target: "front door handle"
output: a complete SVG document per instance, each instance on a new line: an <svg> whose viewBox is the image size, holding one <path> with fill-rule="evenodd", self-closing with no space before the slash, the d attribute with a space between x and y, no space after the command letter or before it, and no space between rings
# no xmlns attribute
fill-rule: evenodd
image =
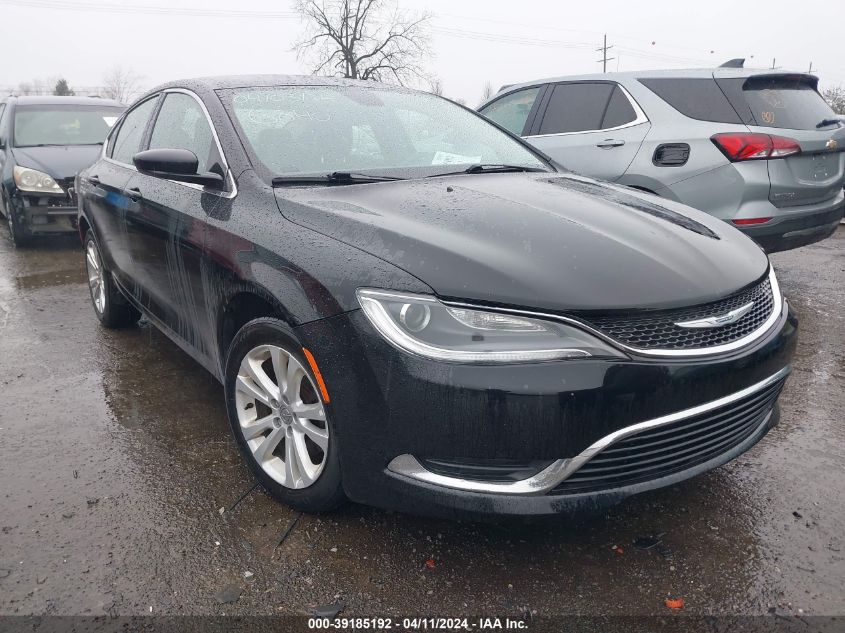
<svg viewBox="0 0 845 633"><path fill-rule="evenodd" d="M125 195L133 202L138 202L143 200L143 195L138 187L134 187L124 191Z"/></svg>
<svg viewBox="0 0 845 633"><path fill-rule="evenodd" d="M603 149L608 149L625 145L625 141L621 139L606 139L596 144L596 146Z"/></svg>

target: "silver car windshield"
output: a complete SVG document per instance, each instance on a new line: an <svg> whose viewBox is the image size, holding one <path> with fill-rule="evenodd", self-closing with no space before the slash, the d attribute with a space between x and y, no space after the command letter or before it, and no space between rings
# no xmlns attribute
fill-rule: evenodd
<svg viewBox="0 0 845 633"><path fill-rule="evenodd" d="M220 91L221 97L232 114L253 154L272 177L339 172L361 172L410 177L452 172L474 165L508 165L548 171L549 166L528 149L479 116L442 98L423 93L374 87L324 86L289 86L268 88L248 88Z"/></svg>

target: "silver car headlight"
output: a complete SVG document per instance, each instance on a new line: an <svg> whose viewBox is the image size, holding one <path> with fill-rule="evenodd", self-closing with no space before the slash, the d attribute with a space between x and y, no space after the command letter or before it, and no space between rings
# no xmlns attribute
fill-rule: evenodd
<svg viewBox="0 0 845 633"><path fill-rule="evenodd" d="M19 190L28 192L45 193L56 193L61 194L65 192L62 189L51 176L40 171L19 166L15 166L13 171L14 181Z"/></svg>
<svg viewBox="0 0 845 633"><path fill-rule="evenodd" d="M376 330L395 347L407 352L436 360L460 363L515 363L598 357L627 358L624 354L597 338L575 327L559 323L494 312L448 306L431 296L359 288L357 292L358 300L365 314Z"/></svg>

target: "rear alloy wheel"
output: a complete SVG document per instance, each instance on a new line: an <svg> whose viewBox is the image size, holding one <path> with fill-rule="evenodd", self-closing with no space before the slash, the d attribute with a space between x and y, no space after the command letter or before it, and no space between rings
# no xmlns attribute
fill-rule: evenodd
<svg viewBox="0 0 845 633"><path fill-rule="evenodd" d="M90 294L97 318L105 326L113 329L126 327L137 322L140 317L140 312L126 302L125 298L120 294L103 263L93 234L89 229L85 238L85 245L86 267Z"/></svg>
<svg viewBox="0 0 845 633"><path fill-rule="evenodd" d="M276 319L258 319L244 326L235 338L227 365L226 390L230 419L238 444L261 483L277 498L301 510L315 512L333 509L343 501L337 450L322 395L289 328Z"/></svg>

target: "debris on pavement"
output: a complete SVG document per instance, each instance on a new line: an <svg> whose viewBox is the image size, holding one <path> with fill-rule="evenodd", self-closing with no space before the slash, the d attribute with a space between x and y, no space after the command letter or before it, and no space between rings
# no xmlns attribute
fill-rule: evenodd
<svg viewBox="0 0 845 633"><path fill-rule="evenodd" d="M216 601L222 604L227 604L235 602L239 599L242 593L242 590L238 585L230 584L220 590L213 595Z"/></svg>
<svg viewBox="0 0 845 633"><path fill-rule="evenodd" d="M434 559L430 558L425 561L425 565L429 568L433 569L436 565L436 563Z"/></svg>
<svg viewBox="0 0 845 633"><path fill-rule="evenodd" d="M276 546L276 548L280 547L287 539L302 517L302 513L298 512L294 518L290 523L280 538Z"/></svg>
<svg viewBox="0 0 845 633"><path fill-rule="evenodd" d="M682 598L667 598L664 602L666 607L672 609L683 609L685 604L684 599Z"/></svg>
<svg viewBox="0 0 845 633"><path fill-rule="evenodd" d="M662 543L662 539L667 534L665 532L650 536L641 536L636 538L633 543L636 549L647 551L657 547Z"/></svg>
<svg viewBox="0 0 845 633"><path fill-rule="evenodd" d="M345 602L341 601L336 602L319 606L315 609L314 614L316 617L332 619L338 615L345 607Z"/></svg>

